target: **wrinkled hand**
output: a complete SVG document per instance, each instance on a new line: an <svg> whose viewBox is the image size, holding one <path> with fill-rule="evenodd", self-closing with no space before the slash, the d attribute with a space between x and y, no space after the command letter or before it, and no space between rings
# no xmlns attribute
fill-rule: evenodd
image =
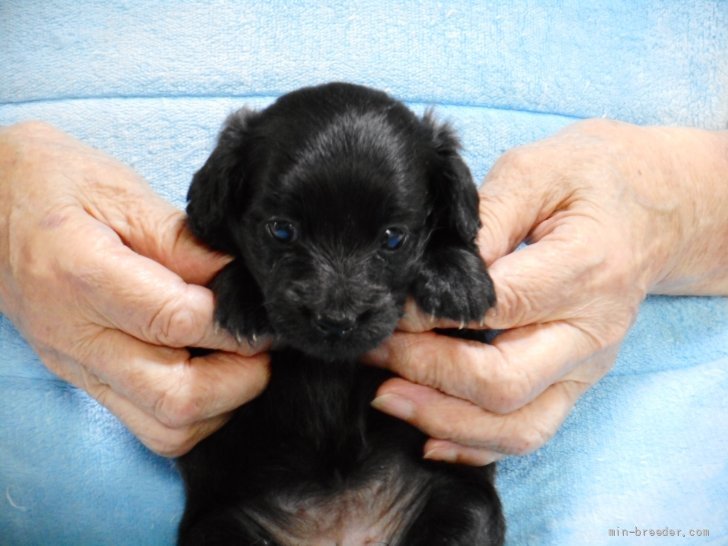
<svg viewBox="0 0 728 546"><path fill-rule="evenodd" d="M0 130L0 311L13 321L52 372L86 391L118 416L141 441L154 451L167 456L181 455L224 423L232 410L258 394L268 381L268 357L261 349L242 344L213 326L213 294L203 286L227 261L226 257L212 253L195 242L185 226L184 215L156 195L137 174L111 158L46 125L31 122ZM186 348L195 346L218 350L206 356L192 358Z"/></svg>
<svg viewBox="0 0 728 546"><path fill-rule="evenodd" d="M412 423L431 437L424 449L427 458L478 465L486 464L509 454L526 454L540 447L554 434L579 397L611 369L621 342L648 291L667 293L725 293L728 289L727 258L720 241L728 240L728 192L723 181L728 170L728 147L724 134L639 127L603 120L577 123L551 138L506 153L489 173L481 190L481 217L484 225L478 241L496 288L497 305L486 314L485 327L505 330L490 346L435 334L432 328L457 326L432 320L410 304L398 332L368 357L372 363L389 368L402 377L385 382L373 403L374 407ZM697 249L690 241L718 241ZM524 240L529 246L514 250Z"/></svg>

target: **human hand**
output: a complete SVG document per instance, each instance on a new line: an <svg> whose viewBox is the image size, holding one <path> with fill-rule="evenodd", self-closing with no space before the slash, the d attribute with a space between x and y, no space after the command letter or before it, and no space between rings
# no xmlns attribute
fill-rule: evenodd
<svg viewBox="0 0 728 546"><path fill-rule="evenodd" d="M496 288L497 305L485 315L485 327L506 330L490 345L437 335L432 328L457 326L433 321L410 304L398 332L368 357L372 363L389 368L401 376L380 386L374 407L412 423L431 437L425 447L425 457L482 466L509 454L524 454L539 448L554 434L579 397L611 368L621 342L647 293L726 293L728 289L728 255L721 246L728 238L728 190L724 182L728 167L727 134L683 129L645 128L604 120L577 123L549 139L508 152L496 163L481 189L482 228L478 242ZM514 252L523 240L530 244Z"/></svg>
<svg viewBox="0 0 728 546"><path fill-rule="evenodd" d="M269 379L268 360L264 344L255 347L239 342L213 325L213 294L203 287L230 258L209 251L196 242L186 228L184 214L159 198L133 170L51 127L40 123L27 123L0 130L0 311L12 320L51 371L90 394L113 413L150 449L165 456L181 455L224 423L232 410L259 394ZM203 347L218 351L202 357L191 357L186 347Z"/></svg>

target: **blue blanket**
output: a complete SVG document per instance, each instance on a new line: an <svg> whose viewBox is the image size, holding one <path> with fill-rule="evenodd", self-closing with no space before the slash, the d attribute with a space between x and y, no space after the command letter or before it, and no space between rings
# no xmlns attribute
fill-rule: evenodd
<svg viewBox="0 0 728 546"><path fill-rule="evenodd" d="M132 165L164 196L181 207L190 177L209 153L217 129L228 112L244 104L261 107L280 94L306 84L342 79L386 89L419 111L431 105L462 134L466 159L479 180L505 149L546 136L579 118L604 116L644 124L679 124L715 129L728 127L728 2L700 0L688 3L652 0L597 3L570 1L437 2L369 0L328 2L251 0L244 3L156 0L115 2L6 0L0 4L0 125L33 118L46 120ZM648 298L625 342L614 370L579 402L555 439L533 455L502 462L498 479L509 522L508 545L728 544L728 300L721 298ZM146 451L112 416L81 392L52 377L5 317L0 320L0 543L16 545L171 545L184 498L173 464Z"/></svg>

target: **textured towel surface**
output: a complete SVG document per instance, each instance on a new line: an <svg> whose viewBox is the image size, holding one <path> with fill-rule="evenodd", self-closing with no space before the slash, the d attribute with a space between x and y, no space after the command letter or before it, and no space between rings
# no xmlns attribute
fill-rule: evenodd
<svg viewBox="0 0 728 546"><path fill-rule="evenodd" d="M543 137L581 117L605 116L643 124L680 124L715 129L728 127L728 1L591 3L563 1L467 2L374 1L293 2L254 0L245 3L144 1L94 2L7 0L0 3L0 125L33 118L44 119L132 165L164 196L181 207L191 174L203 163L224 115L243 104L262 107L279 94L303 85L343 79L385 89L420 111L430 105L459 130L473 174L480 180L503 150ZM509 545L674 544L728 544L728 300L721 298L649 298L625 343L614 371L583 398L551 444L528 457L504 461L498 480L509 518ZM148 454L103 408L49 374L5 317L0 321L0 544L172 545L184 496L172 463ZM667 528L687 537L648 537Z"/></svg>

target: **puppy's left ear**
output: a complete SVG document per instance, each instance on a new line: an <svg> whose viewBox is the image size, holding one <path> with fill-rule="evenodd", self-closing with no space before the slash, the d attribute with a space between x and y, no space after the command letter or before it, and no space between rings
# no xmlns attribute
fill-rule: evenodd
<svg viewBox="0 0 728 546"><path fill-rule="evenodd" d="M430 197L429 229L431 234L425 248L421 270L412 288L412 294L420 307L436 317L447 318L463 322L481 321L487 309L495 303L495 294L492 283L476 245L476 238L480 226L478 194L469 169L459 154L460 145L452 129L447 125L436 122L429 111L421 120L430 133L435 158L430 164L428 186Z"/></svg>

